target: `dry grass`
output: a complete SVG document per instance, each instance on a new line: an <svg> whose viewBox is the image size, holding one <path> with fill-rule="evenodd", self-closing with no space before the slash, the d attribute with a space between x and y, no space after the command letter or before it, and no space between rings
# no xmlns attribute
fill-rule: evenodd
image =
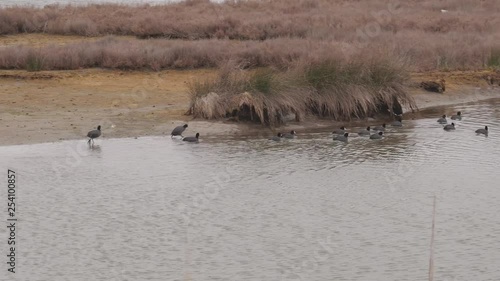
<svg viewBox="0 0 500 281"><path fill-rule="evenodd" d="M285 71L280 71L266 68L250 71L237 69L233 63L222 67L217 78L210 80L192 82L190 86L191 100L190 113L196 117L215 119L227 117L236 117L274 126L283 122L285 116L294 114L298 122L308 115L332 118L336 120L348 120L354 117L366 117L401 104L410 108L415 108L415 103L406 90L405 84L408 77L397 61L379 55L377 59L365 59L360 56L356 58L346 59L331 57L322 60L302 61Z"/></svg>
<svg viewBox="0 0 500 281"><path fill-rule="evenodd" d="M496 16L500 11L500 4L495 0L444 0L437 2L432 0L416 1L402 1L396 5L380 0L339 1L318 0L228 1L221 3L213 3L208 0L192 0L157 6L148 5L130 6L115 4L93 4L85 6L68 6L50 5L40 9L32 7L10 7L0 9L0 34L11 34L27 32L40 32L91 36L98 35L134 35L143 37L160 36L171 38L194 39L218 38L258 40L280 37L286 37L342 39L355 36L358 28L366 31L379 29L383 32L396 33L407 30L440 33L458 32L487 33L497 32L500 19ZM446 9L448 13L441 13L440 9ZM377 29L373 23L379 24Z"/></svg>
<svg viewBox="0 0 500 281"><path fill-rule="evenodd" d="M297 121L311 115L341 120L367 116L404 106L411 108L416 106L405 86L407 79L406 71L457 70L471 70L500 67L500 2L496 0L410 0L395 4L380 0L295 0L229 1L214 4L208 0L188 0L183 2L156 6L145 5L131 6L112 4L93 4L85 6L67 6L51 5L43 8L25 7L0 8L0 35L24 33L40 33L105 38L61 45L57 44L33 47L28 45L0 46L0 69L25 69L29 71L78 69L97 67L115 69L151 70L219 67L220 71L217 79L194 82L189 86L192 95L190 112L197 117L212 119L235 116L273 126L282 123L285 116L295 114ZM136 39L116 37L131 34Z"/></svg>
<svg viewBox="0 0 500 281"><path fill-rule="evenodd" d="M274 67L280 69L287 69L299 61L320 59L333 54L341 58L353 57L357 53L377 54L378 50L385 50L397 59L404 60L409 71L450 70L475 70L490 67L499 67L500 44L493 46L480 42L480 36L470 36L467 41L458 38L440 41L438 34L427 38L429 43L410 44L417 35L407 34L409 36L381 37L369 45L354 43L347 45L343 42L308 39L281 38L262 41L206 40L191 41L158 39L142 40L117 38L110 36L97 40L59 45L48 45L37 47L22 45L13 45L0 48L0 69L31 69L33 60L41 62L36 70L61 70L98 67L116 69L154 70L216 67L229 61L235 62L242 68ZM398 41L393 44L386 43L391 38ZM464 47L464 42L468 42Z"/></svg>
<svg viewBox="0 0 500 281"><path fill-rule="evenodd" d="M215 67L223 61L232 60L236 61L244 68L267 66L273 66L281 68L286 68L294 61L307 55L312 43L296 39L279 39L260 42L251 41L237 42L226 40L205 40L193 42L191 41L154 39L148 40L130 40L108 37L97 41L59 45L51 45L35 48L24 46L11 46L0 48L0 68L7 69L29 69L30 62L34 57L43 63L40 69L45 70L56 70L98 67L117 69L143 69L158 70L172 68L194 68ZM318 42L318 48L327 49L333 45Z"/></svg>
<svg viewBox="0 0 500 281"><path fill-rule="evenodd" d="M68 6L50 5L43 8L25 7L0 8L0 34L41 33L90 36L133 35L142 38L162 38L166 40L136 40L124 41L111 39L32 49L28 47L0 48L0 68L47 69L70 69L92 67L131 69L151 69L212 67L228 61L236 61L243 67L256 67L271 66L284 69L300 60L310 60L323 56L333 50L340 51L344 57L351 57L355 53L377 49L391 50L392 55L406 60L411 71L480 69L499 66L500 34L500 2L496 0L444 0L404 1L396 5L380 0L339 1L318 0L228 1L221 3L213 3L207 0L192 0L156 6L145 5L131 6L115 4L93 4L85 6Z"/></svg>

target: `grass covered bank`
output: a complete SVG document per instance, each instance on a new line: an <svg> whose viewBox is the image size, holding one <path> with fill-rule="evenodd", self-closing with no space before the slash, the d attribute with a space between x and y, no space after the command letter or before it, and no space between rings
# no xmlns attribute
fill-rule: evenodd
<svg viewBox="0 0 500 281"><path fill-rule="evenodd" d="M168 69L189 69L217 67L229 61L235 62L243 68L271 67L281 69L287 69L300 61L317 60L334 54L344 57L352 57L360 53L368 53L376 57L381 50L405 62L407 70L415 72L441 70L479 70L489 68L500 68L500 43L498 48L486 42L481 42L481 36L477 35L469 36L466 42L459 36L449 40L444 40L437 34L425 38L427 44L412 44L414 38L408 35L397 34L391 37L374 38L370 45L355 41L350 43L317 39L279 38L260 41L245 41L221 39L214 39L190 41L184 40L152 39L146 40L109 36L98 39L69 37L67 43L61 45L62 37L56 37L57 43L51 43L51 36L44 37L44 44L33 46L33 43L2 45L2 37L0 37L0 69L22 69L31 71L50 70L70 70L95 67L124 70L147 70L158 71ZM17 36L22 43L22 34ZM17 39L9 36L9 40Z"/></svg>
<svg viewBox="0 0 500 281"><path fill-rule="evenodd" d="M191 86L192 97L190 111L194 116L212 119L234 115L242 119L248 119L270 125L280 124L288 114L294 114L299 121L308 115L340 120L367 116L403 106L414 107L414 103L406 91L407 72L418 73L457 71L500 70L500 2L493 0L474 1L464 0L429 0L394 3L380 0L336 1L318 0L229 1L214 3L207 0L190 0L181 2L155 6L143 5L91 4L83 6L9 7L0 9L0 69L38 71L67 70L135 70L153 75L174 69L219 71L218 79L205 80L199 76ZM43 43L35 40L21 40L29 35L45 38Z"/></svg>
<svg viewBox="0 0 500 281"><path fill-rule="evenodd" d="M240 120L248 120L272 126L281 124L287 115L293 114L298 122L308 115L312 115L337 120L347 120L371 116L377 113L388 113L394 111L399 114L402 106L414 109L416 105L405 85L409 77L403 67L396 62L384 57L365 59L360 57L349 60L338 58L330 58L322 60L302 61L284 72L270 68L263 68L251 71L236 69L234 65L227 65L221 68L216 78L190 83L191 103L189 113L196 117L211 119L234 117Z"/></svg>
<svg viewBox="0 0 500 281"><path fill-rule="evenodd" d="M228 61L238 60L247 67L268 67L286 68L293 62L308 56L319 57L333 49L346 53L369 52L374 49L382 49L408 61L409 71L457 70L474 70L500 67L500 2L496 0L443 0L403 1L396 3L379 0L339 1L318 0L229 1L214 3L207 0L190 0L163 5L147 5L91 4L83 6L50 5L41 8L31 7L0 7L0 69L57 70L99 67L115 69L150 69L155 71L164 69L212 67ZM82 41L65 45L23 46L2 46L2 37L28 33L81 36ZM124 35L158 40L148 40L107 38L97 41L90 37L119 36Z"/></svg>
<svg viewBox="0 0 500 281"><path fill-rule="evenodd" d="M175 38L193 40L219 38L242 40L262 40L285 37L327 39L350 41L358 37L358 29L370 37L376 33L401 33L412 31L431 34L462 33L471 34L498 35L500 4L495 0L451 0L393 1L375 0L341 1L319 0L225 1L218 3L207 0L187 0L176 3L153 5L90 4L80 6L48 5L44 7L10 7L0 8L0 34L39 33L92 36L105 35L134 35L142 38L153 37Z"/></svg>

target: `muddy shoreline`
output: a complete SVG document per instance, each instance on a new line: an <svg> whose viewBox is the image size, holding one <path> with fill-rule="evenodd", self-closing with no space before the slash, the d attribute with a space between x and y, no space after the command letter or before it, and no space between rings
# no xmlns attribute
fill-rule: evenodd
<svg viewBox="0 0 500 281"><path fill-rule="evenodd" d="M214 70L206 69L179 71L143 72L128 72L97 69L86 70L30 72L2 70L0 76L0 145L15 145L78 139L84 139L87 132L100 124L103 129L103 138L112 138L168 135L172 128L183 123L189 123L188 134L198 132L205 137L231 134L268 135L277 129L284 131L292 129L299 130L336 126L334 121L309 118L300 123L290 122L274 130L257 124L238 123L230 121L215 121L195 120L184 114L189 106L188 82L194 79L200 79L215 74ZM444 94L426 92L417 88L410 89L420 110L432 107L471 102L500 97L500 87L490 87L482 78L485 74L481 72L445 72L441 73L422 73L412 74L412 80L445 78L450 83ZM363 126L368 120L350 121L351 126ZM407 113L408 118L418 118L418 113Z"/></svg>

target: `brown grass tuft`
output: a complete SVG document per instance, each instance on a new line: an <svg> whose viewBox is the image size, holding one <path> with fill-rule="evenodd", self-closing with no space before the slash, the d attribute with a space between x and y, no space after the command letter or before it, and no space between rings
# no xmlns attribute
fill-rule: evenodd
<svg viewBox="0 0 500 281"><path fill-rule="evenodd" d="M334 57L321 61L311 61L299 62L289 69L284 71L273 70L268 68L249 71L241 70L230 64L222 67L216 79L201 81L195 81L190 84L190 91L192 95L190 113L196 117L211 119L237 116L240 120L245 119L272 126L282 123L285 116L293 113L299 121L307 115L332 118L336 120L348 120L354 117L366 117L401 104L410 108L416 108L414 100L406 90L405 84L408 77L402 68L388 58L380 58L376 60L366 61L361 58L349 60Z"/></svg>

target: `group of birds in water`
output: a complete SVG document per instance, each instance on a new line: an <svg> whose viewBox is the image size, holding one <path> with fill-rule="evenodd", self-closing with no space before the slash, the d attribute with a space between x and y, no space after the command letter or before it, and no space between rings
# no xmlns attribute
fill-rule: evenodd
<svg viewBox="0 0 500 281"><path fill-rule="evenodd" d="M381 126L377 126L372 129L369 125L365 130L358 132L359 135L370 135L371 139L380 139L383 135L383 131L385 131L386 124L385 123ZM188 126L187 124L175 127L171 133L171 137L181 137L182 141L193 142L198 142L200 134L198 133L194 136L188 137L182 137L182 136L182 134ZM335 140L348 142L347 141L349 135L346 131L346 127L340 127L342 128L333 131L334 136L333 139ZM288 133L283 134L281 132L274 136L268 139L270 140L275 141L280 141L283 139L292 139L296 138L297 134L295 130L293 130ZM398 116L396 121L392 122L391 125L397 127L402 127L402 119ZM370 130L374 130L379 133L374 134L370 134Z"/></svg>
<svg viewBox="0 0 500 281"><path fill-rule="evenodd" d="M455 124L453 121L451 124L447 124L448 123L447 116L445 115L441 115L443 116L436 121L441 124L446 124L443 128L444 130L448 131L455 130ZM486 127L478 129L474 132L477 134L482 134L487 136L488 134L488 126L484 126ZM453 120L461 120L462 118L461 112L459 110L456 115L452 115L451 118Z"/></svg>
<svg viewBox="0 0 500 281"><path fill-rule="evenodd" d="M373 127L369 126L362 130L356 133L360 136L369 136L370 139L382 139L387 126L385 123L380 126ZM183 141L196 143L199 142L199 138L200 134L197 132L195 136L183 137L182 134L188 126L188 124L183 124L185 125L175 127L171 133L171 137L181 137ZM332 131L333 136L333 140L347 142L348 140L349 134L344 126ZM288 133L282 134L281 132L268 139L272 141L280 141L283 139L292 139L297 136L296 132L293 130ZM99 125L96 130L92 130L88 132L87 136L89 139L88 144L93 144L95 138L98 138L101 134L101 126ZM455 123L448 124L447 116L444 115L436 121L441 124L447 124L442 128L447 131L455 130ZM403 125L401 116L397 116L395 121L389 124L393 127L402 127ZM478 129L474 132L478 134L488 135L488 126L483 127L485 128ZM455 115L450 116L452 120L462 120L462 115L460 111Z"/></svg>
<svg viewBox="0 0 500 281"><path fill-rule="evenodd" d="M387 126L384 122L381 126L376 126L374 127L368 126L364 129L357 132L358 136L369 136L370 139L382 139ZM332 132L333 136L333 140L338 141L347 142L349 137L346 126L343 126L338 129L336 129ZM290 133L283 134L279 133L268 140L276 141L280 141L284 138L288 139L292 139L296 137L296 133L293 129ZM389 124L394 127L402 127L403 125L401 116L397 116L395 121ZM374 132L373 134L370 132Z"/></svg>
<svg viewBox="0 0 500 281"><path fill-rule="evenodd" d="M357 135L364 136L370 136L370 139L382 139L384 132L386 128L385 122L382 126L377 126L372 128L369 126L364 130L359 131ZM333 135L333 140L347 142L349 134L345 131L345 127L341 127L341 128L333 131L334 137ZM448 124L447 116L444 115L436 121L441 124L447 124L442 128L447 131L455 130L455 123ZM402 119L398 115L398 119L390 124L391 126L396 127L402 127ZM484 128L478 129L474 133L478 134L488 135L488 128L486 125ZM453 120L461 120L462 116L460 110L456 115L452 115L451 118ZM369 131L374 131L375 133L373 134Z"/></svg>

